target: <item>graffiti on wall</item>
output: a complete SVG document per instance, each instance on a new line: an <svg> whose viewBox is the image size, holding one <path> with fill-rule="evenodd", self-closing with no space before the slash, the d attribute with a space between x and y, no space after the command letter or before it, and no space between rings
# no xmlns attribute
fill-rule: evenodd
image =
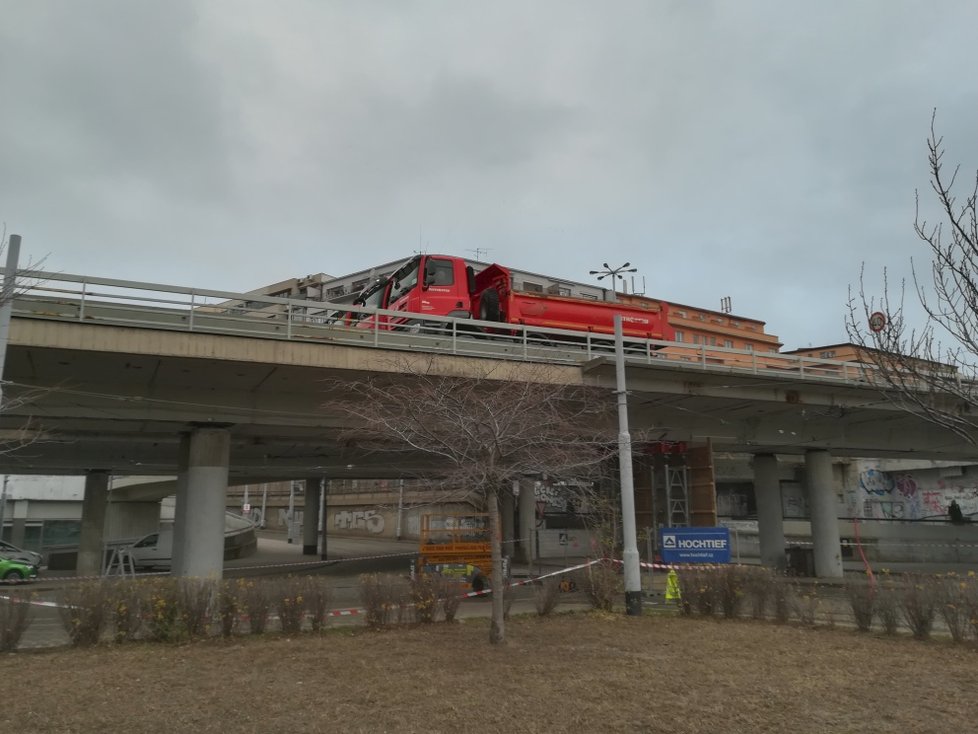
<svg viewBox="0 0 978 734"><path fill-rule="evenodd" d="M917 519L946 517L948 506L952 500L957 501L966 516L978 512L978 487L967 486L968 481L964 476L956 483L939 476L935 470L928 469L911 472L888 473L871 466L858 474L858 486L862 504L862 516L867 518L888 519Z"/></svg>
<svg viewBox="0 0 978 734"><path fill-rule="evenodd" d="M334 513L334 528L338 530L365 530L372 534L381 534L384 530L385 524L384 517L376 510L345 510Z"/></svg>

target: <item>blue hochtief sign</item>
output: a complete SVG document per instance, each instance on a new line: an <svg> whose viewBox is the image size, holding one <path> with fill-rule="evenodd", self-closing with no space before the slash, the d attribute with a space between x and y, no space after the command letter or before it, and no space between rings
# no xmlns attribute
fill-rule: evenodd
<svg viewBox="0 0 978 734"><path fill-rule="evenodd" d="M659 546L663 563L729 563L731 558L729 529L724 527L681 527L677 528L660 528Z"/></svg>

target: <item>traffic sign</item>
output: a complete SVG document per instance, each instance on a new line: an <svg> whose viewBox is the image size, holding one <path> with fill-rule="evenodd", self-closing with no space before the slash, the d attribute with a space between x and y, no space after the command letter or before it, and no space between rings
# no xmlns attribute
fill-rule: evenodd
<svg viewBox="0 0 978 734"><path fill-rule="evenodd" d="M731 558L729 529L722 527L676 527L676 528L660 528L660 547L662 559L665 563L729 563Z"/></svg>
<svg viewBox="0 0 978 734"><path fill-rule="evenodd" d="M868 319L869 327L873 332L880 332L885 328L887 320L885 314L879 310L871 314Z"/></svg>

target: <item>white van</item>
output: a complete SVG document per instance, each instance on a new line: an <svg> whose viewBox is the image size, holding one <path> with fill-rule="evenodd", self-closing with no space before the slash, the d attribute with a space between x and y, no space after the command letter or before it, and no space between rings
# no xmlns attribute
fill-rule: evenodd
<svg viewBox="0 0 978 734"><path fill-rule="evenodd" d="M163 568L170 569L172 561L173 532L171 527L147 535L136 541L129 549L135 568L140 569Z"/></svg>

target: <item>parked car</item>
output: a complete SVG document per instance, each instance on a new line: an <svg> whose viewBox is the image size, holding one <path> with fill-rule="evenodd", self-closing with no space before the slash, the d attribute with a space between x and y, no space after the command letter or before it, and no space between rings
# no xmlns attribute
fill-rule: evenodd
<svg viewBox="0 0 978 734"><path fill-rule="evenodd" d="M0 540L0 555L9 559L21 562L27 565L38 567L42 566L43 556L37 552L22 549L6 541Z"/></svg>
<svg viewBox="0 0 978 734"><path fill-rule="evenodd" d="M168 528L147 535L139 539L129 549L133 560L133 564L136 569L170 568L172 559L173 530Z"/></svg>
<svg viewBox="0 0 978 734"><path fill-rule="evenodd" d="M37 566L23 563L0 555L0 579L9 583L14 583L36 578L38 573Z"/></svg>

